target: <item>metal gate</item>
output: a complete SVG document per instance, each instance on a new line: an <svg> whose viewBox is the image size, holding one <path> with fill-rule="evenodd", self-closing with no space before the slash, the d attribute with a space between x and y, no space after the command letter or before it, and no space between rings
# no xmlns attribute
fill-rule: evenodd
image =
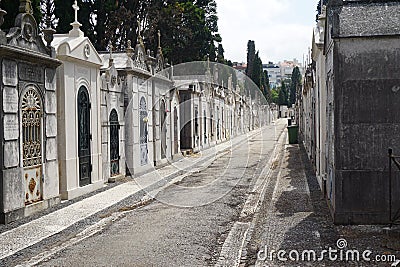
<svg viewBox="0 0 400 267"><path fill-rule="evenodd" d="M83 186L87 185L91 183L91 174L92 170L91 157L91 149L90 144L91 140L90 121L90 110L91 106L87 89L83 85L78 92L78 97L77 101L78 107L78 145L79 167L79 185Z"/></svg>
<svg viewBox="0 0 400 267"><path fill-rule="evenodd" d="M42 200L43 193L42 178L42 150L43 136L42 131L43 127L42 122L42 103L40 95L36 89L32 87L25 92L21 99L21 119L22 139L23 169L23 173L25 184L25 204L30 204Z"/></svg>
<svg viewBox="0 0 400 267"><path fill-rule="evenodd" d="M179 152L178 149L179 151L178 136L178 114L177 109L178 108L174 107L174 142L175 154Z"/></svg>
<svg viewBox="0 0 400 267"><path fill-rule="evenodd" d="M194 140L194 146L197 147L200 145L199 142L199 114L198 107L197 104L194 108L194 127L195 131Z"/></svg>
<svg viewBox="0 0 400 267"><path fill-rule="evenodd" d="M162 100L160 106L160 123L161 141L161 159L166 158L166 147L167 149L166 142L166 134L167 128L165 124L166 120L166 110L165 101Z"/></svg>
<svg viewBox="0 0 400 267"><path fill-rule="evenodd" d="M119 152L119 131L120 127L118 119L118 115L115 109L113 109L110 114L109 120L110 122L110 173L111 177L119 174L119 161L120 157Z"/></svg>
<svg viewBox="0 0 400 267"><path fill-rule="evenodd" d="M146 101L144 97L141 97L139 106L140 120L139 125L140 123L140 159L141 165L146 165L148 162L148 147L147 142L148 132L147 127L148 117L147 106Z"/></svg>
<svg viewBox="0 0 400 267"><path fill-rule="evenodd" d="M204 127L203 125L204 131L204 144L208 143L207 142L207 121L206 112L204 109L203 113L204 115L203 114L203 119Z"/></svg>

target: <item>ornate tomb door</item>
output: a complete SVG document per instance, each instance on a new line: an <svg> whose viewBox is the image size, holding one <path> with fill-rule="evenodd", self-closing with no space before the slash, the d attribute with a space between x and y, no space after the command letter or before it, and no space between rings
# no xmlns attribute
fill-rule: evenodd
<svg viewBox="0 0 400 267"><path fill-rule="evenodd" d="M42 159L43 137L42 131L43 127L43 119L42 121L43 107L41 97L38 91L33 87L29 87L22 96L21 101L21 124L22 133L23 175L25 183L25 204L30 204L42 200L43 195L42 179Z"/></svg>
<svg viewBox="0 0 400 267"><path fill-rule="evenodd" d="M120 127L118 119L118 115L115 109L113 109L110 114L110 119L109 117L110 125L110 172L111 170L110 176L114 176L119 174L119 161L120 157L119 152L119 131Z"/></svg>
<svg viewBox="0 0 400 267"><path fill-rule="evenodd" d="M148 132L147 127L148 117L147 106L146 101L144 97L141 97L139 105L140 121L139 120L140 134L140 159L141 165L146 165L148 162L148 151L147 142Z"/></svg>
<svg viewBox="0 0 400 267"><path fill-rule="evenodd" d="M166 158L166 134L167 128L165 124L166 120L166 111L165 102L163 101L161 101L160 108L160 123L161 141L161 159Z"/></svg>
<svg viewBox="0 0 400 267"><path fill-rule="evenodd" d="M91 174L92 170L91 157L91 149L90 145L91 141L90 120L90 109L91 107L88 92L86 88L82 86L79 90L77 102L78 106L78 145L79 167L79 185L83 186L87 185L91 183Z"/></svg>

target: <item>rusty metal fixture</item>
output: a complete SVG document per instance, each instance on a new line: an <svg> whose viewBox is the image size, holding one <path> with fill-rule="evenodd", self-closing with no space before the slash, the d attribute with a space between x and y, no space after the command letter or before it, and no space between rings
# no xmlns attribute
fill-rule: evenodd
<svg viewBox="0 0 400 267"><path fill-rule="evenodd" d="M389 162L389 220L391 225L394 224L398 224L400 221L400 209L396 209L398 210L393 215L393 207L392 200L393 195L392 190L392 168L393 162L400 171L400 164L399 159L400 161L400 156L397 156L393 155L393 151L390 147L388 150Z"/></svg>
<svg viewBox="0 0 400 267"><path fill-rule="evenodd" d="M40 191L38 190L37 189L36 196L39 196L40 195Z"/></svg>
<svg viewBox="0 0 400 267"><path fill-rule="evenodd" d="M28 173L25 173L25 179L28 179L29 176Z"/></svg>
<svg viewBox="0 0 400 267"><path fill-rule="evenodd" d="M31 193L33 193L35 188L36 188L36 182L32 177L29 183L29 186L28 187Z"/></svg>
<svg viewBox="0 0 400 267"><path fill-rule="evenodd" d="M27 192L25 196L28 201L29 198L29 194Z"/></svg>

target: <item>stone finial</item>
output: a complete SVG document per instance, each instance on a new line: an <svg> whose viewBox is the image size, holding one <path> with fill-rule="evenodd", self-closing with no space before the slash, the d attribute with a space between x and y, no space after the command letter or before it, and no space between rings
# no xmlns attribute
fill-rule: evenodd
<svg viewBox="0 0 400 267"><path fill-rule="evenodd" d="M113 51L113 47L114 48L111 42L109 44L109 50L110 54L109 61L109 66L112 66L113 64L113 53L112 55Z"/></svg>
<svg viewBox="0 0 400 267"><path fill-rule="evenodd" d="M31 0L20 0L19 3L20 1L19 12L22 13L33 14L33 8L32 10Z"/></svg>
<svg viewBox="0 0 400 267"><path fill-rule="evenodd" d="M47 47L50 48L51 48L51 44L54 39L54 35L56 32L54 29L49 26L47 28L42 30L44 35L44 38L47 44Z"/></svg>
<svg viewBox="0 0 400 267"><path fill-rule="evenodd" d="M126 52L129 58L133 58L132 57L134 53L134 50L131 45L132 45L132 43L130 39L129 41L128 39L127 44Z"/></svg>
<svg viewBox="0 0 400 267"><path fill-rule="evenodd" d="M161 48L161 34L159 29L158 32L158 48Z"/></svg>
<svg viewBox="0 0 400 267"><path fill-rule="evenodd" d="M46 22L47 28L43 29L44 38L47 44L47 48L51 49L51 44L54 39L54 34L56 33L55 29L52 28L51 21L51 17L49 16L46 17Z"/></svg>
<svg viewBox="0 0 400 267"><path fill-rule="evenodd" d="M138 30L138 40L140 44L144 47L143 39L141 35L141 24L140 20L137 20Z"/></svg>
<svg viewBox="0 0 400 267"><path fill-rule="evenodd" d="M138 34L138 36L141 36L141 25L140 20L137 20Z"/></svg>

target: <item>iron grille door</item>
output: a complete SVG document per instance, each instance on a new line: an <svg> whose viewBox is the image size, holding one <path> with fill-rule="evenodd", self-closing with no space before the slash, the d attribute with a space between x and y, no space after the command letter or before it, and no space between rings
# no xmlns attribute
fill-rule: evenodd
<svg viewBox="0 0 400 267"><path fill-rule="evenodd" d="M110 114L110 119L109 117L110 123L110 168L111 172L110 174L111 176L115 176L119 174L119 158L120 160L119 151L119 131L120 127L118 119L118 115L115 109L113 109Z"/></svg>
<svg viewBox="0 0 400 267"><path fill-rule="evenodd" d="M23 159L22 163L23 167L23 174L25 185L25 204L27 205L42 200L43 195L42 178L42 147L43 141L42 101L39 92L33 87L31 87L23 94L20 107L21 111L22 148Z"/></svg>
<svg viewBox="0 0 400 267"><path fill-rule="evenodd" d="M78 95L78 145L79 167L79 185L83 186L87 185L91 183L91 171L92 173L91 157L90 140L91 142L90 123L90 104L88 92L86 88L82 86L79 90Z"/></svg>
<svg viewBox="0 0 400 267"><path fill-rule="evenodd" d="M140 161L142 166L147 164L148 162L148 155L147 142L148 132L147 127L148 117L146 100L142 96L139 104L140 122L139 120L140 128Z"/></svg>

